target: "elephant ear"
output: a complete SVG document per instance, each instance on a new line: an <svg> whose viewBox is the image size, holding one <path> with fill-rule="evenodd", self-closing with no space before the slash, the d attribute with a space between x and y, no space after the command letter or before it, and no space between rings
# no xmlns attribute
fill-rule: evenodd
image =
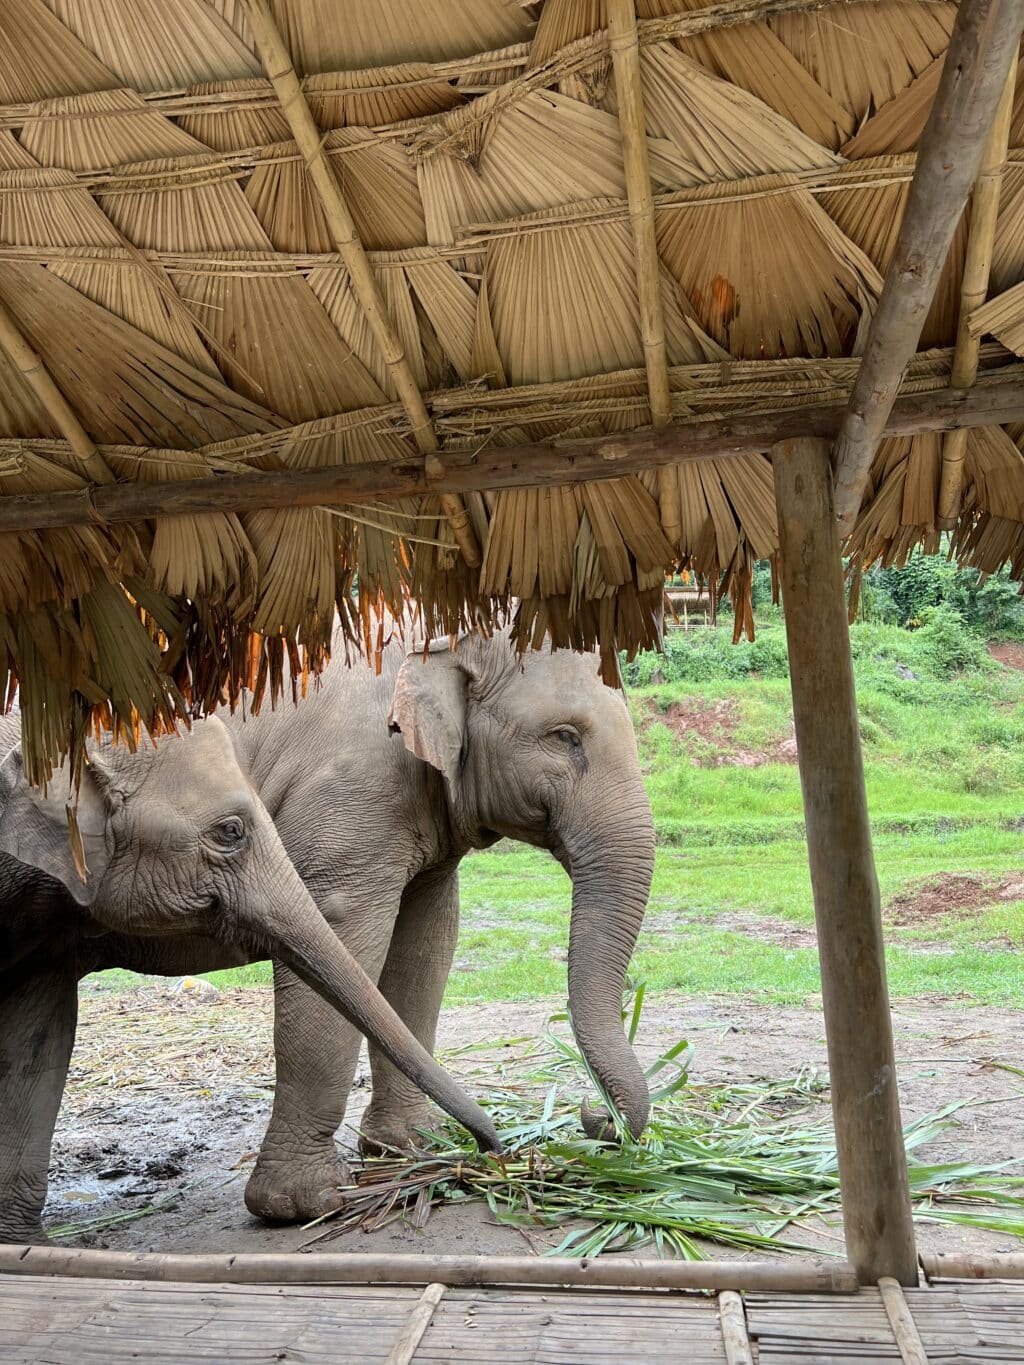
<svg viewBox="0 0 1024 1365"><path fill-rule="evenodd" d="M21 747L17 744L0 763L0 851L60 881L79 906L91 905L109 860L107 835L108 805L99 771L91 764L83 773L73 827L68 813L72 792L69 768L65 766L55 772L44 795L27 780L23 770Z"/></svg>
<svg viewBox="0 0 1024 1365"><path fill-rule="evenodd" d="M468 675L456 657L446 649L432 648L425 654L418 652L407 657L399 672L388 718L389 732L401 734L407 750L443 774L454 798L460 770L466 727Z"/></svg>

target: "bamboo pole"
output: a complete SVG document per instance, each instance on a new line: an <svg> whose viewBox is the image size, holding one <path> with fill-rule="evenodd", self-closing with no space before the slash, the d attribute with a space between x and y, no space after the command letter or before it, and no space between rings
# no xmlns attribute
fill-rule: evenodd
<svg viewBox="0 0 1024 1365"><path fill-rule="evenodd" d="M849 1264L829 1258L795 1257L773 1261L713 1261L697 1262L635 1259L620 1256L591 1259L473 1255L459 1256L383 1253L143 1253L0 1244L0 1273L193 1283L382 1284L465 1286L503 1285L635 1289L790 1291L847 1294L857 1293L857 1280Z"/></svg>
<svg viewBox="0 0 1024 1365"><path fill-rule="evenodd" d="M384 502L429 492L432 486L456 492L534 486L546 487L613 478L665 465L735 457L766 451L779 441L806 436L829 437L839 428L845 406L836 404L792 408L751 416L690 419L655 433L649 430L562 443L545 441L451 457L437 486L427 480L422 456L315 468L229 474L178 482L126 483L80 492L0 495L0 531L42 529L100 521L129 522L159 516L291 506L306 507ZM889 415L886 434L895 435L1024 421L1024 365L1010 365L965 391L946 388L900 398ZM3 449L16 449L19 442L3 441ZM140 446L135 454L143 459L150 453ZM288 428L274 435L287 438Z"/></svg>
<svg viewBox="0 0 1024 1365"><path fill-rule="evenodd" d="M93 482L99 484L113 484L114 477L75 413L47 369L43 361L23 335L6 307L0 301L0 345L67 441L84 474Z"/></svg>
<svg viewBox="0 0 1024 1365"><path fill-rule="evenodd" d="M262 66L277 95L281 109L305 163L309 181L323 209L331 236L348 272L354 292L386 364L411 425L411 433L419 451L425 456L428 476L437 477L443 473L437 437L425 403L383 299L371 265L337 179L324 152L322 136L312 114L283 39L267 0L242 0ZM482 560L467 510L458 496L442 493L442 506L465 562L473 568Z"/></svg>
<svg viewBox="0 0 1024 1365"><path fill-rule="evenodd" d="M923 1271L929 1280L944 1279L1024 1279L1024 1252L999 1254L943 1253L922 1253L920 1260Z"/></svg>
<svg viewBox="0 0 1024 1365"><path fill-rule="evenodd" d="M656 431L670 425L672 413L661 289L661 276L655 229L654 198L650 173L635 0L607 0L607 15L631 229L634 253L641 335L646 372L651 423ZM680 516L680 491L677 467L670 465L658 469L659 508L662 527L673 548L678 548L682 530Z"/></svg>
<svg viewBox="0 0 1024 1365"><path fill-rule="evenodd" d="M892 1277L882 1277L878 1283L881 1299L904 1365L928 1365L928 1358L915 1322L900 1283Z"/></svg>
<svg viewBox="0 0 1024 1365"><path fill-rule="evenodd" d="M1012 119L1018 60L1015 51L992 130L986 143L981 166L971 200L971 215L960 295L958 326L950 383L953 388L968 388L977 376L981 339L970 332L970 315L987 300L998 211ZM936 522L941 529L950 529L955 525L961 506L967 438L966 430L949 433L943 444L941 473Z"/></svg>
<svg viewBox="0 0 1024 1365"><path fill-rule="evenodd" d="M834 451L836 511L843 531L850 531L858 513L871 463L905 370L917 346L957 224L978 171L980 160L1024 25L1024 0L961 0L936 97L923 134L894 254L868 335L858 376Z"/></svg>
<svg viewBox="0 0 1024 1365"><path fill-rule="evenodd" d="M411 1365L418 1347L430 1324L436 1309L448 1287L444 1284L435 1282L428 1285L407 1318L398 1337L387 1357L384 1365Z"/></svg>
<svg viewBox="0 0 1024 1365"><path fill-rule="evenodd" d="M718 1306L720 1325L727 1365L754 1365L752 1349L748 1331L744 1305L741 1295L735 1291L724 1291L718 1295Z"/></svg>
<svg viewBox="0 0 1024 1365"><path fill-rule="evenodd" d="M918 1280L904 1142L897 1089L878 888L871 845L832 477L824 441L796 440L777 444L772 453L779 521L781 574L795 726L816 921L847 1253L863 1284L888 1275L907 1285Z"/></svg>

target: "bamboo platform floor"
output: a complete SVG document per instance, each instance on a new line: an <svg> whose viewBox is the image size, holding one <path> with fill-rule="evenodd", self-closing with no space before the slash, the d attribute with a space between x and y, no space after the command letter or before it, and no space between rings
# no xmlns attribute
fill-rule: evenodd
<svg viewBox="0 0 1024 1365"><path fill-rule="evenodd" d="M123 1362L330 1365L463 1362L502 1365L615 1365L621 1362L697 1365L736 1365L750 1361L773 1365L823 1365L827 1362L927 1362L931 1365L965 1365L969 1362L1024 1363L1024 1281L942 1282L904 1293L925 1355L901 1353L877 1288L851 1295L757 1293L744 1296L749 1344L731 1330L728 1347L714 1296L676 1292L432 1288L425 1291L398 1286L270 1285L212 1285L0 1274L0 1359L7 1365L119 1365Z"/></svg>

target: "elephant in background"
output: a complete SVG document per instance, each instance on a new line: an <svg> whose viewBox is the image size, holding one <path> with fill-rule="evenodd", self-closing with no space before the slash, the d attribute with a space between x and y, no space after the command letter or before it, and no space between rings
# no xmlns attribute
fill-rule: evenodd
<svg viewBox="0 0 1024 1365"><path fill-rule="evenodd" d="M501 1149L490 1121L410 1034L324 920L286 853L271 819L240 768L226 727L215 719L195 724L191 733L143 746L135 754L109 744L93 749L82 779L77 818L87 876L76 865L66 819L67 772L56 774L45 795L30 786L22 772L20 746L13 747L0 764L0 1240L39 1240L49 1152L75 1034L78 979L89 972L115 966L175 974L276 957L310 999L322 999L325 1016L343 1018L373 1039L375 1051L466 1125L484 1148Z"/></svg>
<svg viewBox="0 0 1024 1365"><path fill-rule="evenodd" d="M454 954L459 918L458 865L465 854L507 837L550 850L573 879L567 979L573 1025L582 1052L636 1135L644 1128L650 1106L645 1077L621 1027L622 989L650 891L655 833L624 697L600 682L596 654L530 653L519 659L506 632L489 638L472 633L449 647L411 653L386 647L379 676L364 666L328 668L319 687L298 706L228 720L241 760L273 819L288 853L325 917L423 1046L432 1052L439 1009ZM277 1083L272 1117L245 1196L250 1211L268 1220L306 1220L335 1206L345 1176L334 1143L354 1076L360 1040L307 989L284 962L275 962ZM372 1099L362 1124L364 1149L413 1146L429 1115L423 1094L371 1044ZM607 1114L584 1111L584 1124L593 1135L607 1131Z"/></svg>

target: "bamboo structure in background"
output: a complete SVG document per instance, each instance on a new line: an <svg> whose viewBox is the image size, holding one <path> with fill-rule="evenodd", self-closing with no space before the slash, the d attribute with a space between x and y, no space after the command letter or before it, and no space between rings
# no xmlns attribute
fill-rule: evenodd
<svg viewBox="0 0 1024 1365"><path fill-rule="evenodd" d="M836 512L843 531L851 530L859 510L868 473L907 364L917 345L955 229L977 171L1024 27L1024 6L1020 0L962 0L936 97L923 135L896 248L866 341L860 371L834 451Z"/></svg>
<svg viewBox="0 0 1024 1365"><path fill-rule="evenodd" d="M322 138L267 0L242 0L265 72L277 95L284 116L303 157L308 177L319 199L335 245L347 268L353 289L385 361L411 425L411 434L420 452L426 456L428 474L433 477L443 473L443 464L438 457L439 445L425 402L408 362L342 191L324 151ZM443 494L441 503L456 541L467 564L473 568L481 563L481 553L464 504L456 495Z"/></svg>
<svg viewBox="0 0 1024 1365"><path fill-rule="evenodd" d="M953 388L968 388L977 376L981 336L973 335L970 329L971 314L987 300L1002 181L1013 113L1018 60L1014 52L1000 104L986 144L978 177L971 200L970 223L961 289L957 337L950 382ZM961 508L967 440L966 430L949 432L943 442L941 476L937 512L937 525L942 529L953 529Z"/></svg>
<svg viewBox="0 0 1024 1365"><path fill-rule="evenodd" d="M607 0L610 48L615 76L617 105L636 270L637 295L651 419L655 431L665 428L672 419L664 319L661 294L661 274L655 231L654 200L649 163L635 0ZM678 471L672 466L663 466L657 473L662 527L670 543L677 548L681 533Z"/></svg>

